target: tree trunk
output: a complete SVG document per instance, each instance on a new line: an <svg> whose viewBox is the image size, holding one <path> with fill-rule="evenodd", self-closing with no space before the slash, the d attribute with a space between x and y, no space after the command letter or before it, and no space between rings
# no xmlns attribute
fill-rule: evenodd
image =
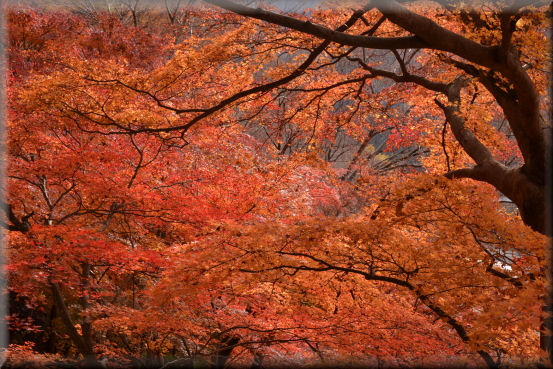
<svg viewBox="0 0 553 369"><path fill-rule="evenodd" d="M240 340L239 338L232 336L228 337L223 337L215 355L212 358L213 365L212 366L213 369L223 369L227 361L230 357L231 353Z"/></svg>
<svg viewBox="0 0 553 369"><path fill-rule="evenodd" d="M60 286L57 282L50 281L50 285L53 296L55 306L65 328L67 333L79 351L84 356L85 366L88 368L98 368L99 366L93 347L88 339L85 340L77 331L71 318L63 297Z"/></svg>

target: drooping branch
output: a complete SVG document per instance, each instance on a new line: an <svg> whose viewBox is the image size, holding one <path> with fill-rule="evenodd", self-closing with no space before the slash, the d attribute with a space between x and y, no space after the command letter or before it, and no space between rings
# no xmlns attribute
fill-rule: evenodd
<svg viewBox="0 0 553 369"><path fill-rule="evenodd" d="M331 271L338 271L360 275L369 281L379 281L388 283L403 287L414 293L417 298L427 307L454 330L464 343L468 343L470 339L465 327L455 318L433 302L428 296L424 294L407 279L403 279L395 277L377 274L374 270L365 271L352 267L343 267L306 253L298 252L289 252L281 251L277 254L308 259L318 264L313 266L304 264L298 265L289 264L287 265L279 265L269 268L257 270L245 269L240 269L241 272L258 273L273 270L284 270L288 269L298 271L314 271L318 272ZM489 368L498 368L497 364L486 351L478 350L477 352L486 363Z"/></svg>
<svg viewBox="0 0 553 369"><path fill-rule="evenodd" d="M120 133L153 133L177 131L185 132L198 122L230 105L232 103L242 98L261 92L266 92L290 82L303 74L307 69L330 44L331 40L325 40L311 52L304 62L288 75L275 81L241 91L221 101L217 104L209 108L201 109L181 109L172 107L165 104L151 92L134 87L120 80L115 79L111 80L99 80L91 78L86 78L91 81L98 83L108 83L118 84L133 91L146 95L152 98L160 107L173 111L178 114L190 112L202 112L187 122L186 124L169 127L132 129L118 125L116 125L124 131ZM365 11L361 10L353 13L351 17L342 25L335 30L341 32L346 30L355 24L355 22L361 18ZM375 26L371 32L375 32L378 27Z"/></svg>
<svg viewBox="0 0 553 369"><path fill-rule="evenodd" d="M453 317L431 301L427 296L420 293L415 290L414 292L421 302L431 310L443 320L451 327L454 329L463 342L467 343L470 339L465 329L462 324ZM486 363L489 368L498 368L498 365L486 351L482 350L478 350L477 352Z"/></svg>

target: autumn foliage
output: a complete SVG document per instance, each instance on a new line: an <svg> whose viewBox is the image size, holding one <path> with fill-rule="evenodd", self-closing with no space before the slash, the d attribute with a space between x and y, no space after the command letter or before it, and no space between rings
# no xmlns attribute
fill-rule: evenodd
<svg viewBox="0 0 553 369"><path fill-rule="evenodd" d="M425 363L471 366L525 365L543 360L546 250L547 239L531 207L543 193L543 178L533 176L541 165L521 137L503 94L516 94L508 72L473 72L479 66L447 52L420 47L377 50L322 40L304 31L209 6L175 9L167 18L152 9L132 19L102 9L93 14L66 10L19 7L8 8L7 175L3 223L7 240L10 345L6 365L53 365L61 361L114 367L190 365L210 367L335 364L416 366ZM538 113L548 129L546 85L551 62L545 52L548 42L543 9L530 7L516 13L510 43L519 53L528 78L538 93ZM414 3L409 9L485 47L503 43L505 21L500 12L484 7L476 13L452 5L445 10ZM372 37L408 37L410 33L377 9L333 7L293 15L344 33ZM530 195L511 196L509 185L476 171L465 176L474 162L514 173L523 167L531 183L516 177ZM493 163L466 145L472 138L485 147ZM457 78L461 70L471 78Z"/></svg>

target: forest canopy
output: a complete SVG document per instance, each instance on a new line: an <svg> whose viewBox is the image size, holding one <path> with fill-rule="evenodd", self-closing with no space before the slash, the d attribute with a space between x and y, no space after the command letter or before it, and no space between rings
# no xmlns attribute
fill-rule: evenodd
<svg viewBox="0 0 553 369"><path fill-rule="evenodd" d="M546 178L551 142L550 59L551 11L545 2L493 1L467 5L457 2L359 1L307 8L243 1L166 1L155 6L136 0L80 1L64 7L52 2L8 5L5 14L8 34L6 179L2 222L8 258L9 342L6 367L68 363L93 367L262 367L297 365L419 366L423 364L493 368L551 363L553 300L547 287L551 240L547 237Z"/></svg>

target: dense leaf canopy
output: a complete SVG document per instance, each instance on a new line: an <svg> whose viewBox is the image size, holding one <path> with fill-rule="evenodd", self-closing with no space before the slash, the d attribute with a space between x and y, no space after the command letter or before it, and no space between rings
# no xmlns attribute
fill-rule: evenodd
<svg viewBox="0 0 553 369"><path fill-rule="evenodd" d="M9 256L10 334L9 366L30 361L83 360L90 365L194 365L215 367L308 364L416 365L429 362L492 367L541 361L550 339L542 310L546 301L545 172L551 129L548 87L551 66L546 11L542 4L483 3L473 8L450 2L439 4L370 1L285 14L274 7L255 8L224 0L210 0L195 8L165 2L165 10L140 8L138 1L111 2L106 10L82 3L72 10L13 7L6 12L9 37L6 205L3 219Z"/></svg>

